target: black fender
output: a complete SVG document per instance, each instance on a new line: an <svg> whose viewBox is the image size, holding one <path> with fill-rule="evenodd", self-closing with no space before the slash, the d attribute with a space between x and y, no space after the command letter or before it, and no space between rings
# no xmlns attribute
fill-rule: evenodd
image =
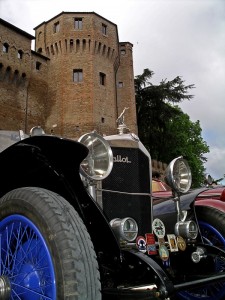
<svg viewBox="0 0 225 300"><path fill-rule="evenodd" d="M175 232L174 231L174 226L177 221L176 206L175 202L173 197L170 197L166 198L153 198L153 218L160 218L164 223L165 224L167 233ZM188 211L190 215L194 218L195 218L195 200L199 194L208 189L204 187L205 188L200 188L188 191L187 193L180 196L180 200L181 210L183 210Z"/></svg>
<svg viewBox="0 0 225 300"><path fill-rule="evenodd" d="M120 249L117 241L108 222L104 216L101 209L93 199L87 192L81 180L79 170L81 161L87 156L88 150L85 146L78 142L54 136L42 135L44 136L35 136L19 141L0 153L0 180L1 184L0 191L0 198L9 191L16 188L30 186L41 187L50 190L59 194L67 200L76 210L84 222L91 237L96 253L102 260L107 259L106 264L113 263L120 261Z"/></svg>

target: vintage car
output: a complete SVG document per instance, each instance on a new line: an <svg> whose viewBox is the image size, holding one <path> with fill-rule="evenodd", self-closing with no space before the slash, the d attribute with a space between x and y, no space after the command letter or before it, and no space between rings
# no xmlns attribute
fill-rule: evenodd
<svg viewBox="0 0 225 300"><path fill-rule="evenodd" d="M77 141L44 134L41 128L33 128L29 137L21 131L15 132L0 131L0 183L0 300L18 299L29 300L57 300L143 299L199 299L212 300L225 299L225 252L205 241L199 229L195 208L193 204L198 193L193 193L187 198L191 180L191 175L187 162L181 157L174 160L169 166L168 181L173 193L173 198L160 204L162 216L164 211L173 219L167 227L165 220L153 215L153 200L150 186L151 178L151 160L150 155L137 136L129 132L123 121L118 120L119 134L103 137L93 132L84 135Z"/></svg>

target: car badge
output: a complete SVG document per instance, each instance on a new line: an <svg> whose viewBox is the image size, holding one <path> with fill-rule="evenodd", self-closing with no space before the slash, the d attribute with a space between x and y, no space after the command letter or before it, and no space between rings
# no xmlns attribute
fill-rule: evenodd
<svg viewBox="0 0 225 300"><path fill-rule="evenodd" d="M153 231L158 238L164 238L165 234L165 228L164 223L159 219L157 218L153 220L152 227Z"/></svg>
<svg viewBox="0 0 225 300"><path fill-rule="evenodd" d="M169 252L166 246L165 245L161 245L159 248L159 254L160 258L164 261L167 261L169 258Z"/></svg>
<svg viewBox="0 0 225 300"><path fill-rule="evenodd" d="M145 234L145 235L147 247L147 252L149 255L153 255L157 254L156 245L155 238L153 233L149 233Z"/></svg>
<svg viewBox="0 0 225 300"><path fill-rule="evenodd" d="M158 242L159 246L161 245L165 245L165 239L163 238L158 238Z"/></svg>
<svg viewBox="0 0 225 300"><path fill-rule="evenodd" d="M180 236L178 236L177 239L177 245L179 249L179 250L184 251L186 250L186 241Z"/></svg>
<svg viewBox="0 0 225 300"><path fill-rule="evenodd" d="M178 251L178 247L176 237L174 234L168 234L167 237L169 243L170 249L171 252L175 252Z"/></svg>
<svg viewBox="0 0 225 300"><path fill-rule="evenodd" d="M142 236L138 236L136 240L136 244L139 251L145 253L147 251L146 242L145 238Z"/></svg>

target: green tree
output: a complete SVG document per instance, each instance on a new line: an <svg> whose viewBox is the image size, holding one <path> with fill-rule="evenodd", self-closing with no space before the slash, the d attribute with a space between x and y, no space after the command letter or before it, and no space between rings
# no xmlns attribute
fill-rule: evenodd
<svg viewBox="0 0 225 300"><path fill-rule="evenodd" d="M203 140L202 135L202 131L199 120L192 122L187 114L183 113L179 107L174 107L180 112L167 122L166 127L166 139L163 150L161 156L162 161L169 162L174 158L182 155L185 159L186 158L190 166L192 172L193 182L193 187L199 187L204 180L204 174L205 170L204 165L207 159L204 155L209 152L209 148L205 141Z"/></svg>
<svg viewBox="0 0 225 300"><path fill-rule="evenodd" d="M155 72L145 69L143 73L135 77L135 81L136 101L139 136L141 140L151 154L152 158L168 163L169 161L177 156L182 155L187 158L192 170L193 176L193 184L197 187L202 179L204 171L203 165L206 160L203 154L209 152L208 147L201 137L201 129L199 121L192 123L189 118L177 105L184 100L189 100L194 97L188 93L195 85L185 85L184 81L178 76L170 81L162 80L159 85L154 85L149 81ZM196 147L191 147L191 140L197 140Z"/></svg>

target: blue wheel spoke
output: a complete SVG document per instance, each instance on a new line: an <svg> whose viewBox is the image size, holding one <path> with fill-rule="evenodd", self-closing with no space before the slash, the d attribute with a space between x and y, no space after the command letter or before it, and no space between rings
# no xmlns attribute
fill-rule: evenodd
<svg viewBox="0 0 225 300"><path fill-rule="evenodd" d="M29 294L37 295L38 297L38 299L42 299L44 300L51 299L51 300L54 298L46 296L42 293L37 292L33 290L27 288L23 286L17 285L15 283L15 286L19 286L17 287L21 288L20 293L20 295L27 294L25 293L29 292ZM19 294L16 295L19 296Z"/></svg>
<svg viewBox="0 0 225 300"><path fill-rule="evenodd" d="M5 276L10 280L11 294L11 300L56 300L56 283L53 263L50 252L44 239L38 228L28 219L20 215L12 215L0 221L0 253L1 257L0 268L0 276Z"/></svg>
<svg viewBox="0 0 225 300"><path fill-rule="evenodd" d="M216 246L225 250L225 239L224 237L216 228L209 224L205 222L200 221L199 223L202 234L205 241L210 244Z"/></svg>

